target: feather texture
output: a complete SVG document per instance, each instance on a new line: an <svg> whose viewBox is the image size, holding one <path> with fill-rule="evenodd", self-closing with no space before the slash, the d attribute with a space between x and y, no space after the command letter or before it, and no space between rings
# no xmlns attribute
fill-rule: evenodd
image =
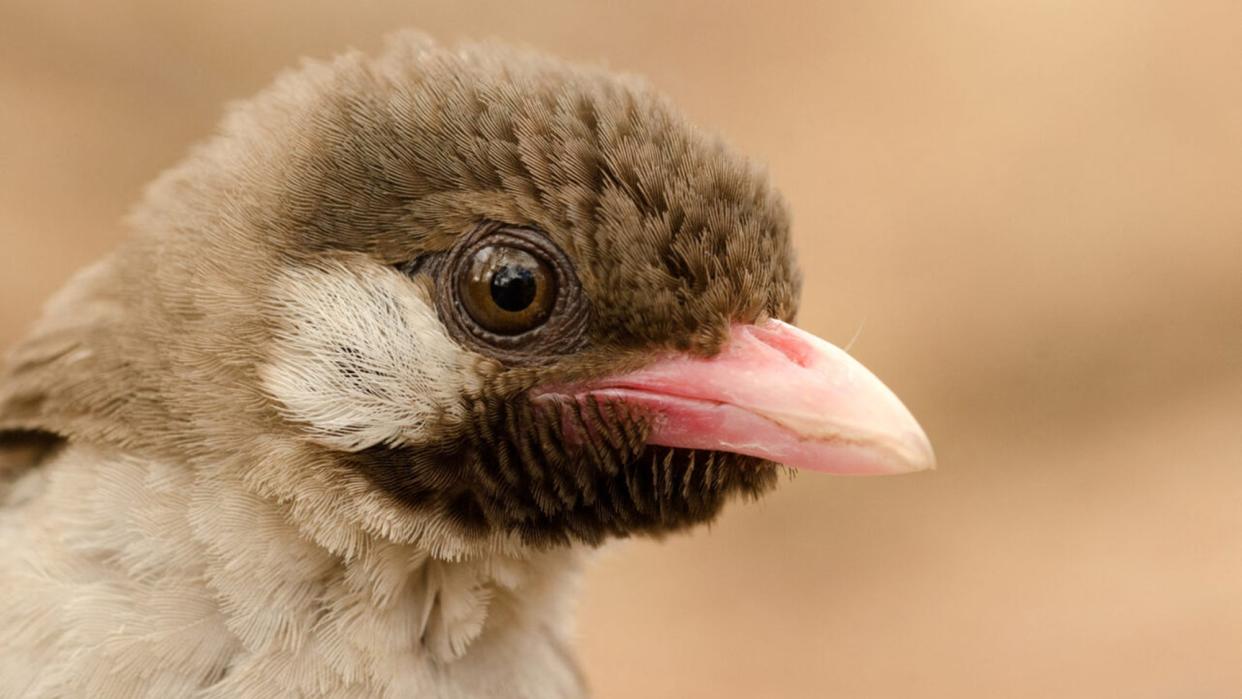
<svg viewBox="0 0 1242 699"><path fill-rule="evenodd" d="M563 648L569 633L566 603L577 574L578 553L564 548L524 559L498 555L452 561L434 559L417 547L367 539L350 558L334 555L304 536L290 519L289 509L248 493L240 484L197 478L183 467L92 448L72 447L21 480L0 509L0 578L6 582L0 608L0 697L194 698L319 696L328 697L578 697L585 691Z"/></svg>

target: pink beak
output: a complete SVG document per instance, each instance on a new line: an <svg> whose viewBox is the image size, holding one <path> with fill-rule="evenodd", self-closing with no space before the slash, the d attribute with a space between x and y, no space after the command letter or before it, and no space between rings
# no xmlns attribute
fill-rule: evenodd
<svg viewBox="0 0 1242 699"><path fill-rule="evenodd" d="M680 355L661 359L640 370L549 393L581 400L589 396L622 401L656 415L648 442L653 445L732 452L766 459L794 467L837 474L866 475L903 473L933 468L936 461L928 438L906 407L880 380L840 348L791 325L774 320L757 325L735 325L722 351L709 359Z"/></svg>

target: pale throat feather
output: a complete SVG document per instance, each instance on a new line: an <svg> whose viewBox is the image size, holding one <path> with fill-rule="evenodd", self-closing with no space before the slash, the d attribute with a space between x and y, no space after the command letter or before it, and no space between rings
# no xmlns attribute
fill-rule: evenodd
<svg viewBox="0 0 1242 699"><path fill-rule="evenodd" d="M8 545L0 555L0 575L14 583L0 601L0 675L30 695L244 697L263 693L394 697L438 691L446 677L482 688L540 680L562 690L553 696L579 696L579 678L564 652L571 610L565 608L578 574L579 552L565 548L523 558L495 554L451 561L434 558L418 546L367 538L349 558L329 552L300 530L289 508L255 494L223 467L207 477L186 468L85 447L71 447L13 489L0 514L0 532ZM74 503L59 510L42 506L44 502ZM59 666L55 660L73 655L75 662ZM536 667L543 676L524 679Z"/></svg>

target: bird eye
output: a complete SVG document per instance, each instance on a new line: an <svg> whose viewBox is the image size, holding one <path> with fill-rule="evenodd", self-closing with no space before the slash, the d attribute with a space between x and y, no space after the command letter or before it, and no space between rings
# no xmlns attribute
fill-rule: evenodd
<svg viewBox="0 0 1242 699"><path fill-rule="evenodd" d="M500 245L490 245L478 249L471 256L467 268L460 278L458 292L465 309L482 328L500 335L515 335L529 331L546 321L554 305L557 289L555 276L548 264L526 250Z"/></svg>
<svg viewBox="0 0 1242 699"><path fill-rule="evenodd" d="M452 335L464 345L509 364L537 364L552 361L556 356L580 350L587 340L586 330L589 307L570 258L545 234L539 230L490 222L481 222L462 235L450 249L429 263L428 270L436 280L436 305L439 316Z"/></svg>

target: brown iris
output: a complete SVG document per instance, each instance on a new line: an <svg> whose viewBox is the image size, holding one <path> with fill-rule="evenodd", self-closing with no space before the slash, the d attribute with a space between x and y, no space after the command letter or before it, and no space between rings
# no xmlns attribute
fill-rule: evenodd
<svg viewBox="0 0 1242 699"><path fill-rule="evenodd" d="M459 291L462 304L473 320L485 330L501 335L517 335L532 330L546 321L556 302L556 276L544 261L523 249L501 245L489 245L477 249L471 256L464 273L459 278Z"/></svg>

